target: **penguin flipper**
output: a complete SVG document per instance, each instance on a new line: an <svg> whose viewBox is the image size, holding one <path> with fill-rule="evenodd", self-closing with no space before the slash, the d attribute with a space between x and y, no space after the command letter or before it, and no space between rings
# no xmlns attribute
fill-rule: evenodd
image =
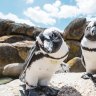
<svg viewBox="0 0 96 96"><path fill-rule="evenodd" d="M22 71L19 77L19 79L23 82L25 82L25 78L26 72L27 69L30 64L30 62L34 54L37 49L37 45L35 45L37 44L33 45L29 51L28 55L24 63L24 65L23 70L24 68L23 73Z"/></svg>
<svg viewBox="0 0 96 96"><path fill-rule="evenodd" d="M81 78L86 79L90 79L90 76L89 78L88 73L84 74L81 76Z"/></svg>
<svg viewBox="0 0 96 96"><path fill-rule="evenodd" d="M85 69L86 69L86 65L83 54L81 57L82 61L82 63Z"/></svg>

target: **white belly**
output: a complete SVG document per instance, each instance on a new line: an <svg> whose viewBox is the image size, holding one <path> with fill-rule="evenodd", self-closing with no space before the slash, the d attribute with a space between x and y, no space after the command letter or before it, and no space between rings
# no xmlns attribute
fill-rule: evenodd
<svg viewBox="0 0 96 96"><path fill-rule="evenodd" d="M25 79L30 85L37 86L38 82L39 82L40 85L47 85L47 84L50 79L52 75L58 68L63 60L62 58L62 60L58 60L57 62L57 60L53 60L48 58L48 59L45 57L43 58L32 63L32 64L26 71L26 75Z"/></svg>
<svg viewBox="0 0 96 96"><path fill-rule="evenodd" d="M96 68L96 52L92 51L87 51L82 49L82 54L83 54L86 65L86 71L88 72L94 70L95 72ZM91 41L87 39L84 37L81 42L81 45L84 47L86 47L90 49L90 48L93 49L91 48L96 48L96 41Z"/></svg>
<svg viewBox="0 0 96 96"><path fill-rule="evenodd" d="M84 50L82 50L82 54L83 54L86 65L86 71L95 70L96 70L96 52L92 52Z"/></svg>

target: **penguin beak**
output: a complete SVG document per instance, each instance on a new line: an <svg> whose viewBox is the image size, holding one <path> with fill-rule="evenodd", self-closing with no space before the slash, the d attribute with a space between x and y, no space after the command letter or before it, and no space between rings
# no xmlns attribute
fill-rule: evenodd
<svg viewBox="0 0 96 96"><path fill-rule="evenodd" d="M46 51L46 52L51 53L53 49L53 43L54 42L45 40L44 43L44 47Z"/></svg>

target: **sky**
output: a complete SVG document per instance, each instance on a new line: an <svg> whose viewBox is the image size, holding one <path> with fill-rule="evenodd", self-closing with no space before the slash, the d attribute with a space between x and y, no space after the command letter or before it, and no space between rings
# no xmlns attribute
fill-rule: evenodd
<svg viewBox="0 0 96 96"><path fill-rule="evenodd" d="M43 28L56 27L60 29L60 30L64 30L64 29L73 19L82 17L86 17L88 21L92 20L96 20L96 0L0 0L0 18L3 19L7 19L12 20L18 23L25 23L31 26L38 26Z"/></svg>

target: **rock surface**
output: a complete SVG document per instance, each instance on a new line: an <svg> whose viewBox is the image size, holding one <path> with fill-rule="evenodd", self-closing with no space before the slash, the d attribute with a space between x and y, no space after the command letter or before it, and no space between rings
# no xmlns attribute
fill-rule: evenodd
<svg viewBox="0 0 96 96"><path fill-rule="evenodd" d="M75 40L80 41L84 33L84 32L86 25L87 21L86 23L86 18L77 18L75 19L69 23L67 27L65 29L63 35L64 35L64 39L67 40Z"/></svg>
<svg viewBox="0 0 96 96"><path fill-rule="evenodd" d="M93 84L90 80L85 80L81 78L81 77L83 73L67 73L63 74L55 74L52 78L50 82L52 87L53 86L59 88L60 90L58 94L58 96L96 96L96 92ZM4 85L0 85L0 95L3 96L22 96L24 95L20 95L20 90L23 90L22 87L18 86L23 84L17 79L18 80L15 80L9 83Z"/></svg>
<svg viewBox="0 0 96 96"><path fill-rule="evenodd" d="M68 61L67 63L70 67L70 72L85 72L86 71L82 63L82 59L78 57L74 57L74 58Z"/></svg>
<svg viewBox="0 0 96 96"><path fill-rule="evenodd" d="M3 72L2 71L3 76L16 77L18 77L23 70L24 64L22 63L11 63L13 64L9 64L4 67Z"/></svg>
<svg viewBox="0 0 96 96"><path fill-rule="evenodd" d="M66 60L65 61L65 62L70 60L75 57L81 57L82 52L81 51L80 42L71 40L69 42L69 40L65 42L68 44L69 48L69 54Z"/></svg>
<svg viewBox="0 0 96 96"><path fill-rule="evenodd" d="M29 50L33 45L35 43L33 41L27 41L26 39L25 41L21 41L21 42L15 42L15 43L11 43L11 44L10 43L0 43L0 76L2 76L2 73L4 71L4 74L9 74L8 70L7 71L3 70L5 66L9 64L14 64L14 63L24 63L24 61L26 58L28 54ZM17 65L14 66L14 70L13 73L10 74L13 74L13 76L18 76L16 75L19 72L20 73L20 71L15 72L17 69L18 68L18 70L21 68L17 67ZM6 67L7 69L12 69L12 70L10 70L10 73L13 70L12 68L12 66L9 67L8 66ZM16 70L15 70L15 67L16 67ZM8 73L5 73L5 72L8 72ZM16 74L13 74L13 73L16 73ZM11 77L12 75L10 75ZM6 75L7 76L7 75ZM8 75L9 76L9 75Z"/></svg>
<svg viewBox="0 0 96 96"><path fill-rule="evenodd" d="M44 30L45 30L45 28L41 28L27 25L25 24L15 23L14 21L8 20L0 19L0 36L11 35L15 35L15 34L19 35L23 35L31 37L34 39L35 39L36 35L37 35Z"/></svg>
<svg viewBox="0 0 96 96"><path fill-rule="evenodd" d="M86 27L87 23L86 18L77 18L73 20L72 20L64 30L63 37L64 35L64 40L66 41L70 48L69 52L69 56L68 56L67 60L64 61L67 62L71 59L75 57L81 57L81 52L82 54L80 47L80 43L82 38L84 34L84 31Z"/></svg>
<svg viewBox="0 0 96 96"><path fill-rule="evenodd" d="M1 78L0 79L0 85L3 84L9 83L10 82L14 80L13 78L7 77L3 77Z"/></svg>

